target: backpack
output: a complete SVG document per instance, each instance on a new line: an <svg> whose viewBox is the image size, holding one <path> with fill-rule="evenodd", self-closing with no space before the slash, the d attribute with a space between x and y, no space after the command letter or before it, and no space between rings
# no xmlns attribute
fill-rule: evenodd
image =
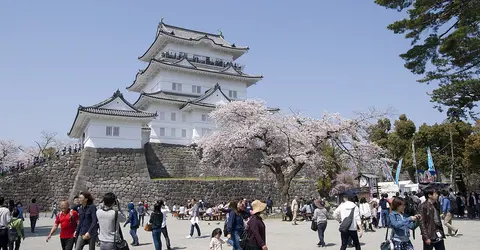
<svg viewBox="0 0 480 250"><path fill-rule="evenodd" d="M381 199L379 203L379 204L382 210L383 209L388 209L387 204L387 200L385 199Z"/></svg>
<svg viewBox="0 0 480 250"><path fill-rule="evenodd" d="M13 227L13 223L18 220L18 218L16 219L11 220L9 224L8 225L8 238L10 242L12 242L14 241L20 236L19 231L18 229Z"/></svg>
<svg viewBox="0 0 480 250"><path fill-rule="evenodd" d="M412 216L416 214L418 210L418 204L409 196L405 198L405 213L410 216Z"/></svg>

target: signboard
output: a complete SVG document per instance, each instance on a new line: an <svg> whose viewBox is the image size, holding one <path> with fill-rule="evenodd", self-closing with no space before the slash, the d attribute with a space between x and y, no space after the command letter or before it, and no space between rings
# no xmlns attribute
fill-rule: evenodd
<svg viewBox="0 0 480 250"><path fill-rule="evenodd" d="M437 178L437 176L436 171L429 171L421 170L417 170L418 178L418 183L425 183L436 182Z"/></svg>

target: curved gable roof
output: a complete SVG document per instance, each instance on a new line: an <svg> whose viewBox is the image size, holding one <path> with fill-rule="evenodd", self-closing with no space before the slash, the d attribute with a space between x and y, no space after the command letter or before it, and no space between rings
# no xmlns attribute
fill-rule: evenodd
<svg viewBox="0 0 480 250"><path fill-rule="evenodd" d="M194 42L196 43L202 41L207 40L211 43L213 47L216 47L229 50L236 53L238 55L234 57L237 58L250 49L247 47L241 46L237 46L233 43L232 45L224 39L223 35L219 34L215 34L209 33L188 29L166 24L162 22L158 25L157 33L155 39L143 55L137 58L143 61L147 61L152 59L154 55L150 55L155 46L156 47L158 42L161 37L169 37L181 40L187 42Z"/></svg>

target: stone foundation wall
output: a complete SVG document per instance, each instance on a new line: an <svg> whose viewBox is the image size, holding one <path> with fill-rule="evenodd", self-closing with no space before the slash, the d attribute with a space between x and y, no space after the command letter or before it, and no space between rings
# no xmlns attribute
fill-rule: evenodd
<svg viewBox="0 0 480 250"><path fill-rule="evenodd" d="M81 153L74 154L63 156L59 159L50 161L43 164L19 173L15 173L4 177L0 179L0 195L4 197L6 203L11 199L22 202L25 207L29 204L32 198L36 198L39 205L44 209L49 209L54 201L59 201L63 199L68 199L80 165L80 157Z"/></svg>
<svg viewBox="0 0 480 250"><path fill-rule="evenodd" d="M199 157L194 149L190 147L182 145L163 144L157 143L147 143L145 146L146 160L149 173L152 178L177 177L197 177L201 176L218 177L257 177L264 174L260 164L260 159L258 159L258 164L250 163L248 166L240 164L231 168L219 172L215 167L202 164Z"/></svg>
<svg viewBox="0 0 480 250"><path fill-rule="evenodd" d="M131 200L138 201L146 199L152 201L163 199L169 204L178 203L183 203L192 198L203 199L210 203L217 203L241 197L263 199L269 196L278 203L280 199L280 194L273 181L259 180L171 180L165 179L155 180L150 178L144 149L103 149L85 148L80 155L76 155L50 163L48 166L36 168L0 179L0 187L4 197L21 201L25 204L33 197L37 198L42 206L49 208L53 202L72 197L82 191L87 190L91 192L98 203L105 192L114 192L123 204ZM292 184L290 192L291 196L297 195L301 197L317 197L316 182L306 181L297 181Z"/></svg>
<svg viewBox="0 0 480 250"><path fill-rule="evenodd" d="M99 199L105 192L114 192L123 203L127 202L131 200L138 201L146 199L152 201L160 199L165 199L169 204L178 203L183 203L192 198L203 199L209 202L216 203L224 201L228 201L234 198L243 197L263 199L270 195L274 200L280 200L280 194L272 181L256 180L220 180L214 181L204 180L152 180L149 176L144 155L142 150L132 149L93 149L89 148L84 150L82 161L90 162L92 166L81 166L89 169L85 171L83 170L79 171L88 175L84 188L90 191L93 195ZM297 196L306 197L318 196L315 183L308 181L297 181L292 186L290 193ZM82 191L78 188L75 192Z"/></svg>

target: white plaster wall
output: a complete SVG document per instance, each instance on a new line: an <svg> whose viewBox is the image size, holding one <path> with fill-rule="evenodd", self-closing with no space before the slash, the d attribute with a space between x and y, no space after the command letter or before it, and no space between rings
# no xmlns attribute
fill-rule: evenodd
<svg viewBox="0 0 480 250"><path fill-rule="evenodd" d="M141 132L142 122L129 121L123 120L114 120L104 119L98 118L100 119L92 119L86 129L86 134L85 147L102 148L143 148L142 141L142 137ZM106 126L119 127L119 136L106 136Z"/></svg>
<svg viewBox="0 0 480 250"><path fill-rule="evenodd" d="M133 109L124 103L121 99L117 97L116 99L115 99L111 102L103 106L102 107L102 108L111 109L121 110L132 111Z"/></svg>
<svg viewBox="0 0 480 250"><path fill-rule="evenodd" d="M202 121L202 114L208 117L209 111L205 110L195 109L191 111L184 112L179 109L180 105L168 104L159 102L157 103L151 103L145 110L149 112L157 112L158 114L156 120L150 122L149 126L151 129L150 142L188 145L195 139L202 135L202 129L214 129L215 127L214 123L207 117L207 121ZM176 112L176 121L171 121L171 113ZM165 119L161 120L160 114L163 111L165 115ZM186 137L182 137L182 130L186 130ZM186 121L182 122L182 115L186 115ZM175 135L172 137L172 129L175 129ZM164 135L161 134L162 127L164 130Z"/></svg>
<svg viewBox="0 0 480 250"><path fill-rule="evenodd" d="M182 84L182 91L176 91L176 92L188 94L193 94L192 89L193 85L197 86L201 86L201 94L202 94L209 89L214 87L218 83L221 87L222 91L228 96L229 94L229 90L237 91L237 99L242 100L247 99L247 83L242 81L234 80L229 80L218 77L205 76L196 74L190 74L182 72L162 71L155 77L151 79L144 89L146 93L147 92L154 92L162 90L172 92L172 83L178 83Z"/></svg>
<svg viewBox="0 0 480 250"><path fill-rule="evenodd" d="M163 50L157 54L155 58L159 59L161 57L161 53L166 51L181 52L187 53L190 55L194 55L206 56L208 57L221 59L225 62L229 62L233 61L233 55L216 50L213 50L208 43L203 43L195 46L191 46L180 44L173 44L169 43Z"/></svg>

